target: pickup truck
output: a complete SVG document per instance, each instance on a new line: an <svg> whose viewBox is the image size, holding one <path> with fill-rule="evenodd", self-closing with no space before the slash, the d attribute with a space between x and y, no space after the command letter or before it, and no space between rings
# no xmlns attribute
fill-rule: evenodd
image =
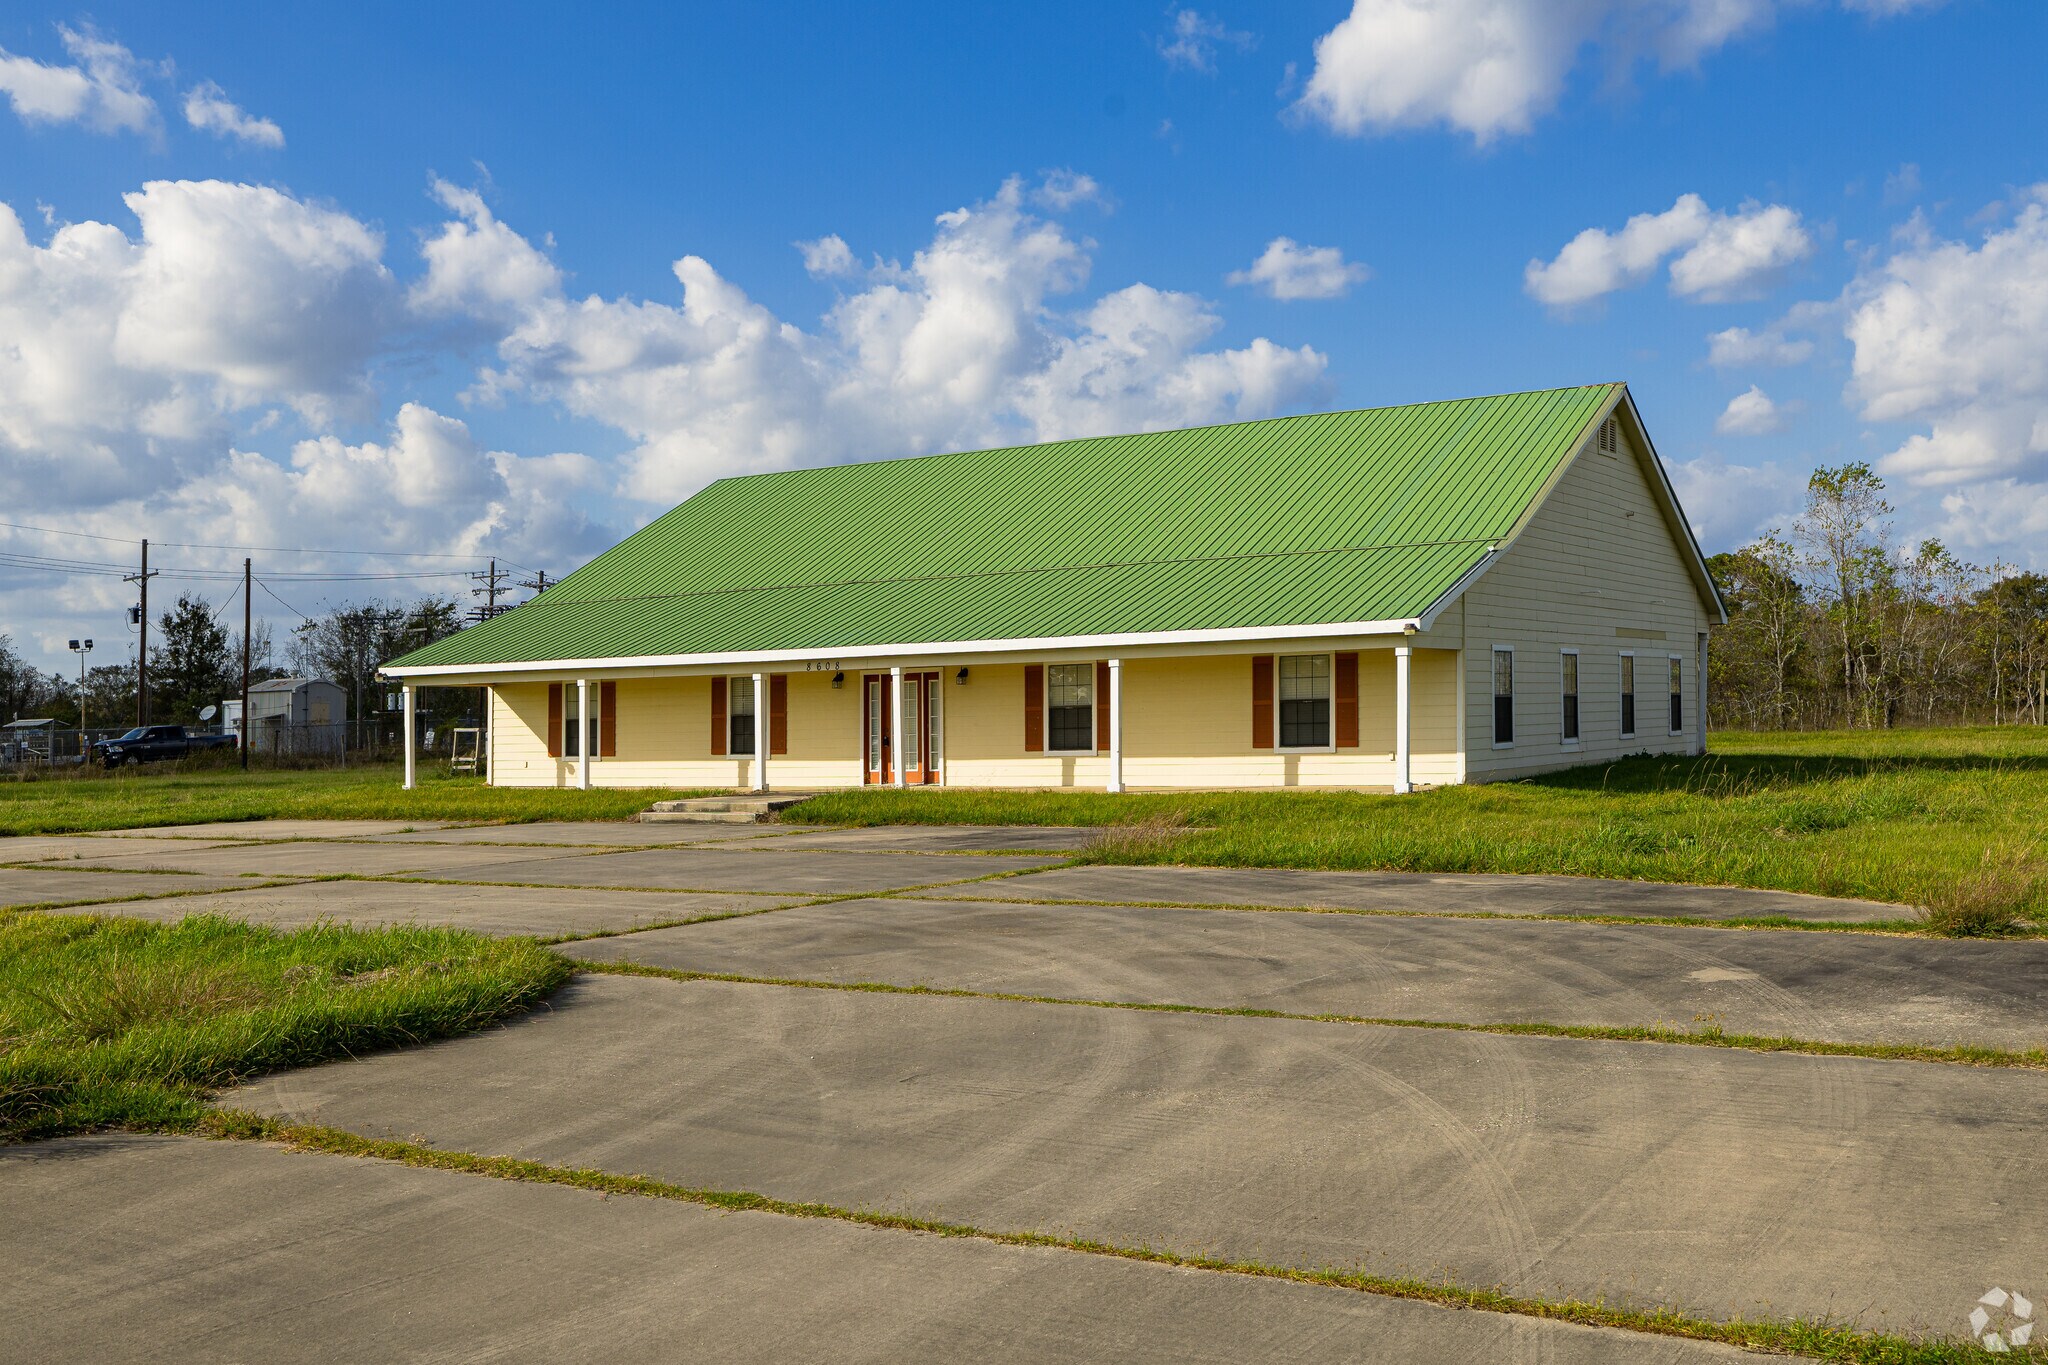
<svg viewBox="0 0 2048 1365"><path fill-rule="evenodd" d="M144 762L176 759L205 750L234 747L238 742L234 735L191 734L181 725L153 725L133 729L114 739L97 742L93 747L95 760L107 768Z"/></svg>

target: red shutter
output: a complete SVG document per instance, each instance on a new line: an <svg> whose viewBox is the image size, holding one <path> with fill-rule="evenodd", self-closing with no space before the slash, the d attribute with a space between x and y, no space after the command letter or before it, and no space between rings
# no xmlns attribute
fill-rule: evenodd
<svg viewBox="0 0 2048 1365"><path fill-rule="evenodd" d="M769 679L769 747L771 755L786 754L788 745L787 732L787 675L771 675Z"/></svg>
<svg viewBox="0 0 2048 1365"><path fill-rule="evenodd" d="M600 730L598 752L599 757L614 757L616 752L617 724L616 720L618 687L616 682L608 680L600 683Z"/></svg>
<svg viewBox="0 0 2048 1365"><path fill-rule="evenodd" d="M1274 655L1252 656L1252 749L1270 749L1274 747Z"/></svg>
<svg viewBox="0 0 2048 1365"><path fill-rule="evenodd" d="M721 675L711 678L711 753L715 756L726 755L728 747L727 698L727 678Z"/></svg>
<svg viewBox="0 0 2048 1365"><path fill-rule="evenodd" d="M1095 714L1096 748L1105 753L1110 749L1110 721L1109 708L1110 670L1107 660L1098 660L1095 667L1094 710Z"/></svg>
<svg viewBox="0 0 2048 1365"><path fill-rule="evenodd" d="M1044 751L1044 720L1045 674L1043 665L1026 665L1024 672L1024 748L1027 753L1038 753Z"/></svg>
<svg viewBox="0 0 2048 1365"><path fill-rule="evenodd" d="M1334 700L1334 724L1335 744L1336 748L1356 748L1360 743L1359 690L1359 655L1355 652L1340 652L1335 655Z"/></svg>
<svg viewBox="0 0 2048 1365"><path fill-rule="evenodd" d="M551 758L561 758L563 751L564 723L564 709L563 684L549 684L548 699L548 723L547 752Z"/></svg>

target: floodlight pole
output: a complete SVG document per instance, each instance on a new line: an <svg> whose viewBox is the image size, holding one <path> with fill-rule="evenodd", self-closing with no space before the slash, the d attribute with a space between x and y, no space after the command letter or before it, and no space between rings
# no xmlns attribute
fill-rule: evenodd
<svg viewBox="0 0 2048 1365"><path fill-rule="evenodd" d="M252 608L250 597L252 585L252 560L245 557L245 572L243 590L245 609L242 648L242 671L240 709L238 717L239 736L238 741L242 768L246 772L249 766L248 731L250 691Z"/></svg>

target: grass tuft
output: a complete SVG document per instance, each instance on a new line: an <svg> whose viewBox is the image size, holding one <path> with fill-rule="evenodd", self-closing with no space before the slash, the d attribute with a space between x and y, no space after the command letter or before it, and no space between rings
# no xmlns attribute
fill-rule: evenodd
<svg viewBox="0 0 2048 1365"><path fill-rule="evenodd" d="M544 1000L572 971L563 959L532 941L491 939L457 930L414 927L358 929L330 925L285 932L206 915L168 924L121 918L15 913L0 920L0 1140L21 1140L108 1127L183 1128L197 1122L206 1092L265 1072L449 1036L503 1020Z"/></svg>
<svg viewBox="0 0 2048 1365"><path fill-rule="evenodd" d="M1134 817L1118 821L1105 827L1080 850L1077 860L1088 863L1126 863L1148 861L1155 855L1174 846L1190 832L1190 822L1185 811L1170 807L1145 812Z"/></svg>
<svg viewBox="0 0 2048 1365"><path fill-rule="evenodd" d="M1920 916L1930 931L1947 937L1994 937L2008 935L2024 927L2030 912L2043 898L2043 888L2048 885L2048 872L2034 847L1986 849L1976 869L1959 878L1940 884L1929 895Z"/></svg>

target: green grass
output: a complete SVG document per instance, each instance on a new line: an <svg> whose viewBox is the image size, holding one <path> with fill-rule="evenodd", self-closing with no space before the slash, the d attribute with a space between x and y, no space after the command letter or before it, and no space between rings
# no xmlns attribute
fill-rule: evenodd
<svg viewBox="0 0 2048 1365"><path fill-rule="evenodd" d="M1974 1342L1914 1338L1801 1319L1714 1320L1666 1308L1632 1308L1574 1299L1545 1299L1461 1284L1447 1277L1431 1280L1334 1267L1308 1268L1030 1230L1002 1230L879 1210L782 1199L752 1191L692 1187L656 1179L514 1158L444 1150L409 1141L367 1138L324 1126L290 1123L254 1114L218 1111L206 1115L201 1131L218 1139L280 1143L299 1151L381 1160L416 1168L588 1190L606 1195L672 1200L725 1211L840 1221L876 1228L1164 1265L1190 1271L1271 1279L1438 1304L1445 1307L1500 1313L1732 1345L1754 1351L1868 1365L1946 1365L1985 1358ZM2018 1361L2043 1358L2036 1347L2013 1354Z"/></svg>
<svg viewBox="0 0 2048 1365"><path fill-rule="evenodd" d="M265 1072L458 1034L502 1020L545 999L573 970L561 957L528 940L500 940L448 929L318 927L285 932L203 915L168 925L121 918L14 912L0 916L0 1140L20 1140L100 1128L189 1129L203 1113L205 1092Z"/></svg>
<svg viewBox="0 0 2048 1365"><path fill-rule="evenodd" d="M697 791L492 788L476 777L454 777L422 767L415 790L402 791L399 765L379 764L344 770L251 770L164 765L134 769L69 771L25 781L0 781L0 835L51 834L149 826L281 818L509 821L626 819L658 800L703 794Z"/></svg>
<svg viewBox="0 0 2048 1365"><path fill-rule="evenodd" d="M1552 873L1778 889L1942 908L1948 932L1985 933L2048 923L2048 726L1716 737L1706 759L1639 758L1519 782L1439 789L1402 797L1337 792L1131 793L871 789L824 795L784 814L783 818L839 824L938 823L1113 825L1119 828L1084 855L1097 862L1460 872Z"/></svg>

